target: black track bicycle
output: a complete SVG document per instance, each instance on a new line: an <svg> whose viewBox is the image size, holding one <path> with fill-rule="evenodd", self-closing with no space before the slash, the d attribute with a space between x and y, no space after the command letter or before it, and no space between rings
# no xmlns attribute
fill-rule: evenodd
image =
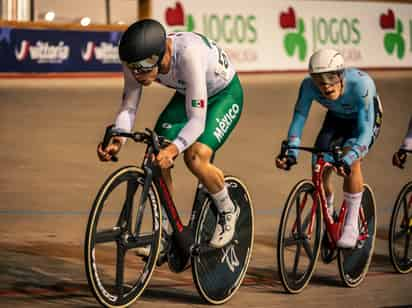
<svg viewBox="0 0 412 308"><path fill-rule="evenodd" d="M412 229L412 180L403 186L398 195L392 211L389 232L389 249L391 262L396 271L403 274L408 273L412 271L412 243L411 239ZM406 155L412 153L412 151L402 150L404 159L401 162L401 169L406 160Z"/></svg>
<svg viewBox="0 0 412 308"><path fill-rule="evenodd" d="M115 130L112 125L107 128L102 145L106 147L112 137L117 136L125 137L147 145L143 161L141 166L125 166L114 172L101 187L94 201L88 220L84 246L85 268L89 286L98 302L107 307L127 307L138 299L146 287L156 266L163 262L167 262L171 271L179 273L191 267L194 282L199 293L206 302L214 304L221 304L229 300L236 292L244 279L250 260L253 246L254 220L252 204L247 188L240 180L233 176L225 176L225 182L232 200L240 209L240 215L237 221L235 235L232 241L223 248L216 249L208 246L217 222L217 210L209 194L202 184L198 183L191 215L187 225L183 225L158 166L153 163L152 155L157 155L162 147L168 144L167 140L148 129L143 132L128 133ZM173 230L171 236L162 229L162 213L166 214ZM141 257L136 251L142 248L148 249L147 257ZM161 241L165 250L162 257L160 253Z"/></svg>

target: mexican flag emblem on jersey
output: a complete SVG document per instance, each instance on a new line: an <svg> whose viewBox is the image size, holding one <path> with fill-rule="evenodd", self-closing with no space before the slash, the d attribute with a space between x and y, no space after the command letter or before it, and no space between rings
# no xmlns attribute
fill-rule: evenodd
<svg viewBox="0 0 412 308"><path fill-rule="evenodd" d="M192 100L192 107L203 108L205 107L205 101L202 99L198 100Z"/></svg>

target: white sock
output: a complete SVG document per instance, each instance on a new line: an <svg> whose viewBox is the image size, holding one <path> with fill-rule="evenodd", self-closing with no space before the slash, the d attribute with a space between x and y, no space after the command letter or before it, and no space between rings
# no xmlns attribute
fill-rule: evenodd
<svg viewBox="0 0 412 308"><path fill-rule="evenodd" d="M345 225L351 225L356 228L358 227L358 223L359 209L361 204L362 196L363 192L355 193L350 193L344 192L344 199L346 203L347 207L347 212L345 220Z"/></svg>
<svg viewBox="0 0 412 308"><path fill-rule="evenodd" d="M226 186L224 186L224 188L220 191L214 194L210 194L213 199L220 213L225 212L230 212L234 211L235 208L233 203L228 193Z"/></svg>
<svg viewBox="0 0 412 308"><path fill-rule="evenodd" d="M331 216L333 213L334 197L334 193L329 194L331 195L326 195L326 201L329 213Z"/></svg>
<svg viewBox="0 0 412 308"><path fill-rule="evenodd" d="M329 194L331 195L326 195L326 200L328 207L331 206L333 206L334 200L334 193Z"/></svg>

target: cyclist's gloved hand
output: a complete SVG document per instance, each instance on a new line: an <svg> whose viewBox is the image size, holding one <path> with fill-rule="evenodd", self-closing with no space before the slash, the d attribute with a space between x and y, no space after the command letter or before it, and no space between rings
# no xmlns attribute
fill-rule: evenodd
<svg viewBox="0 0 412 308"><path fill-rule="evenodd" d="M173 167L174 163L174 160L177 156L179 154L178 149L176 145L172 143L165 148L160 150L159 154L156 157L156 162L159 166L159 167L163 169L167 169Z"/></svg>
<svg viewBox="0 0 412 308"><path fill-rule="evenodd" d="M285 170L290 170L293 165L297 164L297 161L295 156L289 155L283 156L279 155L276 159L276 164L277 168Z"/></svg>
<svg viewBox="0 0 412 308"><path fill-rule="evenodd" d="M393 154L392 161L393 166L396 166L402 169L404 168L404 165L406 161L407 157L406 151L402 149L399 149L398 151Z"/></svg>
<svg viewBox="0 0 412 308"><path fill-rule="evenodd" d="M112 160L112 156L113 157L120 151L121 147L121 143L120 139L113 138L113 142L108 145L104 150L101 143L99 143L97 149L97 154L99 159L104 162Z"/></svg>

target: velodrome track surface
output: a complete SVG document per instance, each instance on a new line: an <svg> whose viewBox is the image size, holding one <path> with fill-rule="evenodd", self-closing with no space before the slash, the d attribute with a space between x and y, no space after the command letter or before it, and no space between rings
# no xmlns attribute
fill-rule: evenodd
<svg viewBox="0 0 412 308"><path fill-rule="evenodd" d="M140 163L143 147L130 143L122 149L119 164L98 162L95 152L96 145L102 136L105 126L113 121L121 96L122 80L118 78L106 79L0 79L0 307L92 307L98 306L88 289L83 267L83 240L89 209L97 191L107 176L121 165ZM401 187L412 178L412 159L404 170L394 169L390 162L393 151L397 149L405 132L412 109L412 103L409 95L412 82L412 71L392 72L370 72L375 79L384 107L384 120L380 137L368 155L363 165L365 179L375 191L378 209L378 239L369 274L358 289L342 288L336 263L325 265L319 260L315 275L306 290L298 295L285 294L278 277L274 246L280 214L287 195L296 181L309 175L310 155L302 153L297 166L290 173L282 172L274 167L274 156L278 153L280 141L285 137L302 74L277 74L241 75L245 93L245 105L241 120L231 137L217 155L216 163L227 173L239 176L249 188L255 209L255 244L251 263L244 283L227 307L327 307L344 305L348 307L412 307L412 275L395 275L389 260L386 236L393 203ZM166 264L155 271L148 288L135 307L186 307L203 305L192 282L190 271L178 275L170 273ZM136 130L151 127L172 93L170 89L154 86L145 90L136 123ZM180 157L174 169L177 205L184 219L188 219L195 183L194 178L185 168ZM303 144L312 144L322 121L324 110L314 103L304 132Z"/></svg>

